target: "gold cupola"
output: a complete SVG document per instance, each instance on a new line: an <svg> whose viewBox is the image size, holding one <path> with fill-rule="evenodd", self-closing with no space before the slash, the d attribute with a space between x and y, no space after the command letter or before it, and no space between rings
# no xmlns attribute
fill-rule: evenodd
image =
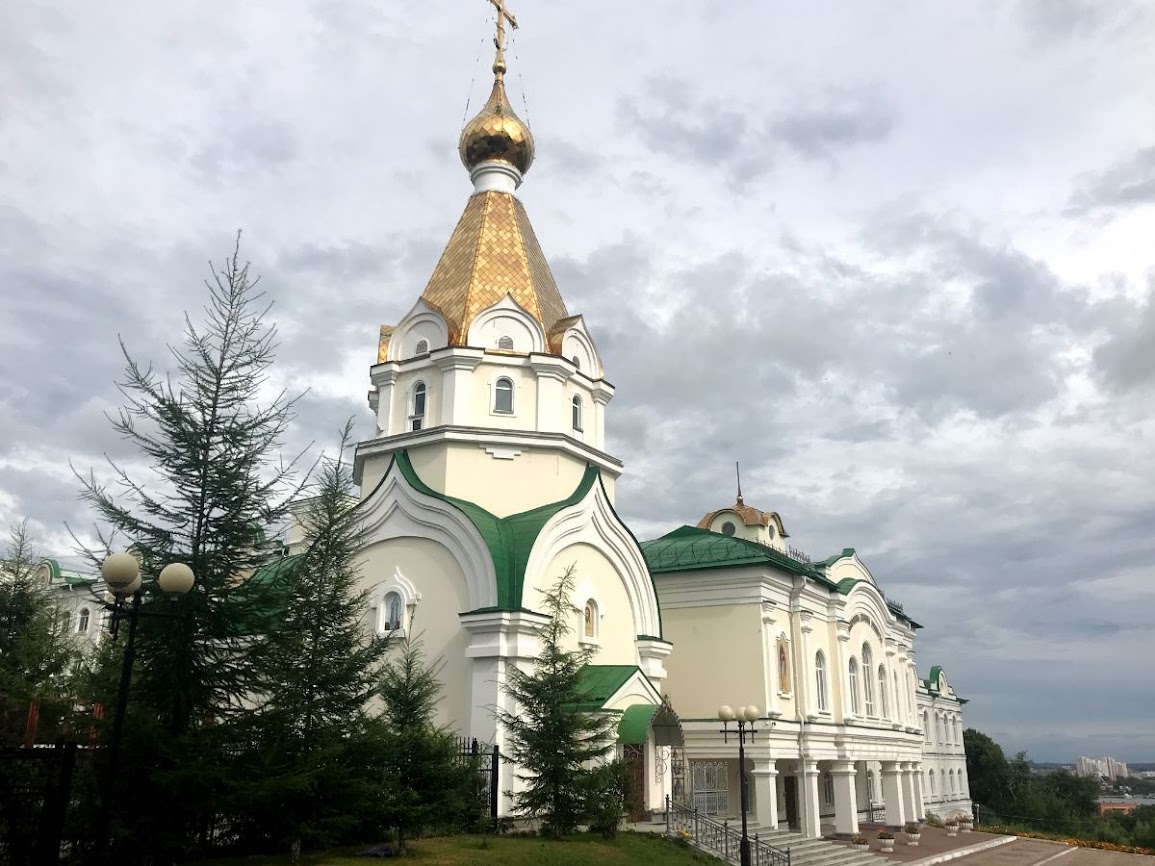
<svg viewBox="0 0 1155 866"><path fill-rule="evenodd" d="M471 171L484 162L501 162L512 166L524 175L532 164L534 156L534 141L530 130L512 110L504 86L505 62L500 59L493 64L495 79L491 93L484 107L464 128L460 136L459 151L463 164Z"/></svg>

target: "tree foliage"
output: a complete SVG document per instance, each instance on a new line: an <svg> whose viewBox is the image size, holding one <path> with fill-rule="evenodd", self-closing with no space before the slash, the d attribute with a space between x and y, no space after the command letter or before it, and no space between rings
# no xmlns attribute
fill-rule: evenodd
<svg viewBox="0 0 1155 866"><path fill-rule="evenodd" d="M0 745L18 745L22 740L30 708L34 703L45 725L64 715L70 691L69 675L78 654L68 636L68 625L63 622L47 587L36 582L35 571L40 560L25 521L11 528L8 546L0 559Z"/></svg>
<svg viewBox="0 0 1155 866"><path fill-rule="evenodd" d="M427 829L436 828L453 831L472 827L480 817L478 769L462 758L456 736L436 726L434 720L441 687L438 677L442 663L427 664L420 639L409 632L395 656L388 661L381 678L382 717L384 745L382 809L385 822L397 831L398 851L404 853L407 839Z"/></svg>
<svg viewBox="0 0 1155 866"><path fill-rule="evenodd" d="M571 597L575 579L572 565L545 594L544 611L549 620L539 629L541 649L532 672L510 666L504 692L514 701L515 709L498 713L507 732L510 755L518 767L517 776L524 788L513 793L517 813L540 820L543 835L557 838L571 833L590 816L593 765L602 761L614 748L615 719L611 715L582 709L589 696L582 691L579 674L583 666L593 661L594 648L566 649L566 640L571 632Z"/></svg>
<svg viewBox="0 0 1155 866"><path fill-rule="evenodd" d="M115 430L135 448L139 459L125 465L110 461L111 481L105 482L94 473L79 475L83 494L100 519L101 548L89 552L95 564L114 543L139 551L146 579L171 562L186 562L197 576L194 591L178 599L168 599L147 579L137 640L138 650L120 778L131 778L133 810L119 810L117 826L126 858L148 847L178 854L212 817L231 767L222 750L228 725L245 711L246 700L257 687L249 660L253 625L262 613L263 599L244 590L244 578L268 562L272 551L264 542L264 528L283 519L294 492L292 460L286 465L278 455L282 437L293 416L293 401L281 393L264 398L275 348L275 330L265 322L268 307L240 255L239 243L223 266L212 270L203 325L196 325L187 314L183 345L170 348L175 369L167 376L136 360L121 342L126 365L120 388L126 403L112 422ZM129 796L106 790L112 802L126 802ZM111 708L113 694L92 696ZM111 677L96 675L93 684L109 683Z"/></svg>

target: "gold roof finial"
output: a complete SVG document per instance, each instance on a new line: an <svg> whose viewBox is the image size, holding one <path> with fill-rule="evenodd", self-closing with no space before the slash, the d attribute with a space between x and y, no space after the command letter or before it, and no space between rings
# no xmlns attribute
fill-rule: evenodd
<svg viewBox="0 0 1155 866"><path fill-rule="evenodd" d="M740 471L740 464L736 461L735 465L737 481L737 491L736 504L740 506L744 504L744 502L741 488Z"/></svg>
<svg viewBox="0 0 1155 866"><path fill-rule="evenodd" d="M514 29L518 28L517 18L506 8L505 0L488 0L496 9L495 59L492 67L495 77L494 85L488 100L479 114L467 123L461 134L459 148L462 161L471 172L478 165L485 162L500 162L514 167L523 175L532 163L534 155L533 137L528 128L513 112L504 88L504 75L507 69L505 54L506 22Z"/></svg>

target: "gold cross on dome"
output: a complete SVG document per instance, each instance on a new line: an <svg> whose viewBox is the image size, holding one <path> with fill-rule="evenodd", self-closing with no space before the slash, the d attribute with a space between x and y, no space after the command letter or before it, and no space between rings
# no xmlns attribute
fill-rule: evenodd
<svg viewBox="0 0 1155 866"><path fill-rule="evenodd" d="M496 52L494 71L503 73L505 69L505 61L504 57L505 47L505 24L507 20L513 29L517 29L518 25L516 17L506 9L505 0L488 0L497 9L496 22L496 35L494 41Z"/></svg>

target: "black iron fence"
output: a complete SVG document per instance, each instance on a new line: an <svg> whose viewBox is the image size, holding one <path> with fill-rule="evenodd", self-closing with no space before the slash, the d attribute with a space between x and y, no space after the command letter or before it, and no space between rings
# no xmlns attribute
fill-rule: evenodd
<svg viewBox="0 0 1155 866"><path fill-rule="evenodd" d="M499 783L501 756L499 747L495 744L491 747L481 745L476 738L458 738L459 758L468 762L477 769L477 794L479 811L488 816L491 826L496 828L500 790Z"/></svg>
<svg viewBox="0 0 1155 866"><path fill-rule="evenodd" d="M729 821L706 816L695 810L679 804L666 797L667 835L676 838L683 838L731 863L738 862L740 858L742 836L740 831L730 826ZM750 851L750 863L754 866L790 866L791 858L790 848L780 849L763 842L756 834L749 839Z"/></svg>
<svg viewBox="0 0 1155 866"><path fill-rule="evenodd" d="M868 800L866 812L866 822L871 823L885 823L885 804L877 803Z"/></svg>
<svg viewBox="0 0 1155 866"><path fill-rule="evenodd" d="M72 795L73 779L76 767L78 747L75 742L47 746L0 749L0 863L12 866L39 866L58 863L65 841L65 826Z"/></svg>

